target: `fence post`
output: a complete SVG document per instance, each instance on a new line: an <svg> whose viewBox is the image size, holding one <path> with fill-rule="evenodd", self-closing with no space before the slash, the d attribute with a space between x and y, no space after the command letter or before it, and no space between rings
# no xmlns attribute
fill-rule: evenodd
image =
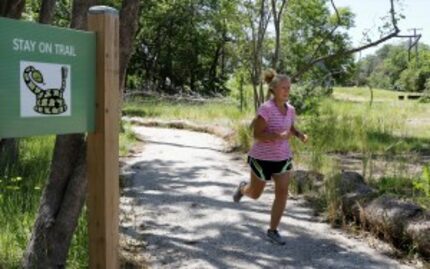
<svg viewBox="0 0 430 269"><path fill-rule="evenodd" d="M119 168L118 153L119 141L118 137L119 131L119 46L119 18L117 10L104 6L93 6L88 13L88 30L96 33L97 46L96 65L96 128L94 133L89 133L87 140L87 156L88 196L87 200L88 212L89 252L90 257L89 268L112 269L119 268L118 254L119 230Z"/></svg>

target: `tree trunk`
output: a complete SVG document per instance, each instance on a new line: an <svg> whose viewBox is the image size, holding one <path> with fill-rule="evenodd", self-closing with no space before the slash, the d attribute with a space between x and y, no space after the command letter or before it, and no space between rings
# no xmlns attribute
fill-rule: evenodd
<svg viewBox="0 0 430 269"><path fill-rule="evenodd" d="M3 174L9 170L10 165L18 161L19 155L19 139L13 138L6 139L0 139L0 174ZM20 19L25 6L25 0L2 0L0 3L0 16L9 18Z"/></svg>
<svg viewBox="0 0 430 269"><path fill-rule="evenodd" d="M0 139L0 174L5 175L3 174L7 174L10 170L11 166L12 165L18 160L19 156L19 139L11 138L7 139Z"/></svg>
<svg viewBox="0 0 430 269"><path fill-rule="evenodd" d="M2 0L0 3L0 16L16 19L20 19L25 6L25 0Z"/></svg>
<svg viewBox="0 0 430 269"><path fill-rule="evenodd" d="M58 135L56 141L49 179L42 196L39 211L23 261L23 268L61 268L65 266L70 243L78 221L85 199L87 186L86 171L86 145L83 133L70 135ZM124 0L123 6L124 10L121 10L121 18L127 20L126 22L121 21L121 39L127 44L132 44L127 48L121 48L126 51L120 53L121 68L119 73L124 75L131 51L134 37L137 27L132 31L122 29L137 24L138 10L137 0ZM85 29L87 22L87 12L89 7L96 4L96 0L75 0L73 6L71 27L78 29ZM134 17L134 21L129 20Z"/></svg>
<svg viewBox="0 0 430 269"><path fill-rule="evenodd" d="M51 24L54 16L55 11L54 13L56 2L56 0L43 0L39 16L39 23L47 24Z"/></svg>
<svg viewBox="0 0 430 269"><path fill-rule="evenodd" d="M98 1L96 0L74 0L73 2L72 15L72 19L71 23L70 28L82 30L85 30L87 26L87 12L91 6L96 5Z"/></svg>
<svg viewBox="0 0 430 269"><path fill-rule="evenodd" d="M272 12L275 30L275 48L274 55L272 61L272 68L276 70L278 69L279 65L280 43L280 36L281 32L280 29L282 16L287 0L282 0L280 4L279 10L277 10L277 0L271 0L272 8Z"/></svg>
<svg viewBox="0 0 430 269"><path fill-rule="evenodd" d="M208 84L210 89L215 92L215 84L217 77L217 68L222 49L224 45L224 43L218 43L216 48L214 58L213 56L212 63L210 69L208 73L209 77L209 82Z"/></svg>
<svg viewBox="0 0 430 269"><path fill-rule="evenodd" d="M126 74L127 66L133 52L134 37L137 32L138 27L139 5L139 0L123 0L122 7L120 14L120 79L120 89L122 94L124 91L124 87L126 79Z"/></svg>
<svg viewBox="0 0 430 269"><path fill-rule="evenodd" d="M262 90L261 80L262 68L263 64L262 59L263 51L263 44L267 28L271 13L268 9L267 5L266 0L262 0L259 4L260 4L258 11L259 16L257 30L252 19L251 18L252 41L253 46L252 51L252 66L252 77L254 92L254 103L255 111L256 113L258 108L264 100L264 94ZM260 88L258 90L257 88L259 84Z"/></svg>
<svg viewBox="0 0 430 269"><path fill-rule="evenodd" d="M33 228L33 232L23 260L23 268L64 268L71 239L76 226L85 197L87 182L85 175L85 142L83 134L67 135L57 136L49 179L42 196L38 215Z"/></svg>

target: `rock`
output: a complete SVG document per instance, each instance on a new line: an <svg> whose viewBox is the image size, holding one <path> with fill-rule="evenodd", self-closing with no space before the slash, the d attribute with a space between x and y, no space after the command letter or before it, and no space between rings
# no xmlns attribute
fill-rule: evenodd
<svg viewBox="0 0 430 269"><path fill-rule="evenodd" d="M428 211L425 216L417 218L407 223L406 228L406 233L413 241L413 243L417 250L425 259L430 260L430 212Z"/></svg>
<svg viewBox="0 0 430 269"><path fill-rule="evenodd" d="M422 208L415 204L410 202L403 201L389 195L383 195L375 199L366 206L364 208L364 220L367 225L370 225L371 230L382 234L387 239L397 246L401 246L411 238L406 237L405 226L408 221L422 214Z"/></svg>
<svg viewBox="0 0 430 269"><path fill-rule="evenodd" d="M346 219L350 219L354 220L357 224L363 221L361 216L362 214L362 208L366 206L369 202L378 196L378 192L372 188L368 186L363 184L364 185L358 185L357 190L344 194L341 199L342 203L341 207L344 215Z"/></svg>
<svg viewBox="0 0 430 269"><path fill-rule="evenodd" d="M346 172L342 172L340 175L340 179L337 186L341 195L352 192L356 192L358 188L366 188L367 186L363 178L359 173L347 171Z"/></svg>
<svg viewBox="0 0 430 269"><path fill-rule="evenodd" d="M297 193L300 194L306 191L307 190L317 190L317 191L323 186L324 176L323 174L317 172L301 170L295 170L293 173L293 182L294 182L297 189Z"/></svg>

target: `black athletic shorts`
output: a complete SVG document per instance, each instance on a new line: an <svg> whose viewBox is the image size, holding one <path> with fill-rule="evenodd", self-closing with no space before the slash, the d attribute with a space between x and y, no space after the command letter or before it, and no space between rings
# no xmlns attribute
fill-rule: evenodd
<svg viewBox="0 0 430 269"><path fill-rule="evenodd" d="M291 170L293 167L291 158L285 160L279 161L269 161L256 159L249 156L248 157L248 163L255 175L261 179L266 181L271 180L273 174L281 174Z"/></svg>

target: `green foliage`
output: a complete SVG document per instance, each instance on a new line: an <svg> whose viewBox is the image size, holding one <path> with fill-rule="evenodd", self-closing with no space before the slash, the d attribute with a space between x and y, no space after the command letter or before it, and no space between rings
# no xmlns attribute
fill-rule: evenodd
<svg viewBox="0 0 430 269"><path fill-rule="evenodd" d="M411 58L409 61L407 46L406 42L398 45L385 45L374 54L376 55L370 55L361 60L358 64L357 71L355 75L355 85L361 86L368 85L372 87L414 92L422 92L426 87L426 82L430 75L430 65L428 62L430 59L430 51L429 47L425 45L421 45L419 51L419 56L418 60L412 50L411 53Z"/></svg>
<svg viewBox="0 0 430 269"><path fill-rule="evenodd" d="M140 29L136 40L137 46L129 67L129 73L140 79L138 83L134 82L134 86L139 83L141 87L155 88L171 93L186 92L187 88L194 92L205 94L221 93L225 94L228 90L225 86L228 73L232 72L231 67L226 60L233 54L228 43L235 31L231 24L234 19L238 1L202 1L192 0L190 1L176 1L172 2L154 1L145 1L139 23Z"/></svg>
<svg viewBox="0 0 430 269"><path fill-rule="evenodd" d="M176 119L189 120L197 122L228 123L232 121L240 120L253 117L252 111L248 110L241 112L236 103L234 103L227 99L215 100L209 100L203 103L195 103L184 101L169 101L152 98L154 99L147 98L149 99L138 99L124 103L123 110L123 114L129 116L137 116L150 118L155 117L165 119ZM216 122L217 118L220 122Z"/></svg>
<svg viewBox="0 0 430 269"><path fill-rule="evenodd" d="M289 74L294 74L311 60L338 51L344 51L350 47L350 38L346 32L341 30L346 30L352 27L354 15L348 8L339 8L340 22L334 13L330 13L329 7L324 0L311 0L307 1L293 0L288 2L288 12L285 11L282 30L282 58L279 68ZM320 81L321 85L333 79L337 83L344 83L348 78L348 73L353 69L353 56L347 55L318 63L303 78L303 80ZM329 34L336 25L338 25L337 31L330 35ZM319 46L318 52L314 50ZM322 40L326 41L320 45Z"/></svg>
<svg viewBox="0 0 430 269"><path fill-rule="evenodd" d="M341 175L337 173L337 174L330 175L324 183L324 191L323 195L324 199L323 201L327 211L327 217L332 226L339 225L342 219L341 200L341 195L339 186L341 179Z"/></svg>
<svg viewBox="0 0 430 269"><path fill-rule="evenodd" d="M325 97L331 94L333 88L327 87L327 88L320 86L316 86L310 83L305 84L297 84L292 87L290 94L289 101L295 108L298 114L313 113L317 112L322 97Z"/></svg>
<svg viewBox="0 0 430 269"><path fill-rule="evenodd" d="M58 0L55 5L54 16L52 24L60 27L68 27L70 24L71 18L72 4L72 0ZM25 20L37 22L39 19L39 14L41 7L41 1L27 1L25 7L22 18Z"/></svg>
<svg viewBox="0 0 430 269"><path fill-rule="evenodd" d="M31 230L37 210L44 182L49 172L49 166L54 143L54 137L48 137L46 138L29 138L21 139L20 144L20 159L18 163L15 163L8 175L0 175L0 228L0 263L0 268L20 268L19 264L28 241L30 237Z"/></svg>
<svg viewBox="0 0 430 269"><path fill-rule="evenodd" d="M252 27L257 27L258 23L260 1L255 2L195 0L166 2L153 0L142 3L142 12L139 23L139 32L136 39L136 49L129 66L127 88L159 90L169 93L227 94L231 88L227 81L233 77L243 77L247 85L251 79L251 70L255 60L253 49L255 38L252 34ZM289 2L283 16L283 20L280 61L277 70L283 73L292 74L309 61L311 56L316 57L326 55L334 51L346 50L350 45L349 37L345 31L353 25L353 13L347 8L339 7L340 21L323 0L301 1L295 0ZM317 80L319 85L325 87L327 83L341 83L347 80L354 65L352 56L345 56L318 63L303 80ZM262 45L262 61L265 69L272 61L275 41L273 33L267 32ZM313 54L314 50L336 25L339 25L337 31L320 46L317 52ZM252 76L259 77L259 73Z"/></svg>
<svg viewBox="0 0 430 269"><path fill-rule="evenodd" d="M370 108L365 104L342 102L327 99L320 102L317 112L300 116L295 124L308 134L310 138L308 143L304 145L293 139L292 145L297 158L303 160L310 169L323 172L330 163L329 155L340 154L359 153L362 157L363 172L368 173L369 177L373 176L372 163L374 156L385 156L389 159L405 154L414 155L420 152L427 153L430 146L430 140L428 136L428 126L422 126L408 125L406 119L413 117L424 117L430 111L426 109L421 111L425 106L420 107L413 104L399 102L395 107L393 104L377 102ZM381 93L377 92L378 99Z"/></svg>
<svg viewBox="0 0 430 269"><path fill-rule="evenodd" d="M394 195L400 198L410 199L426 209L430 209L430 171L429 166L424 166L422 176L414 178L409 177L400 175L384 176L381 178L370 181L370 185L378 190L380 194L389 194Z"/></svg>
<svg viewBox="0 0 430 269"><path fill-rule="evenodd" d="M253 86L248 83L246 83L246 73L242 70L238 70L232 77L229 81L228 80L227 86L230 90L230 92L229 96L235 100L237 101L239 108L242 104L242 109L246 110L251 107L253 106L253 91L252 87Z"/></svg>
<svg viewBox="0 0 430 269"><path fill-rule="evenodd" d="M88 222L87 224L88 212L85 206L79 218L77 227L73 236L67 261L67 268L79 269L82 268L88 268L89 252L88 253L89 248L88 237Z"/></svg>
<svg viewBox="0 0 430 269"><path fill-rule="evenodd" d="M377 180L371 181L371 185L376 188L379 192L380 194L384 194L384 193L396 195L401 196L409 197L413 195L413 183L411 179L410 178L390 176L385 176Z"/></svg>
<svg viewBox="0 0 430 269"><path fill-rule="evenodd" d="M120 150L119 155L121 156L125 156L130 150L133 147L137 140L136 134L132 131L131 126L131 124L127 123L122 123L122 127L121 131L119 135L119 140Z"/></svg>
<svg viewBox="0 0 430 269"><path fill-rule="evenodd" d="M244 123L238 123L236 126L236 139L235 144L239 146L239 150L242 152L246 152L251 148L253 141L253 136L252 131L254 130L250 127L250 123L246 122Z"/></svg>
<svg viewBox="0 0 430 269"><path fill-rule="evenodd" d="M413 185L414 189L421 193L426 197L429 199L430 199L430 166L428 165L426 166L424 166L422 175L421 177L416 179L413 181Z"/></svg>
<svg viewBox="0 0 430 269"><path fill-rule="evenodd" d="M423 92L423 96L420 100L420 103L430 103L430 79L429 77L426 81L425 86L425 90Z"/></svg>

